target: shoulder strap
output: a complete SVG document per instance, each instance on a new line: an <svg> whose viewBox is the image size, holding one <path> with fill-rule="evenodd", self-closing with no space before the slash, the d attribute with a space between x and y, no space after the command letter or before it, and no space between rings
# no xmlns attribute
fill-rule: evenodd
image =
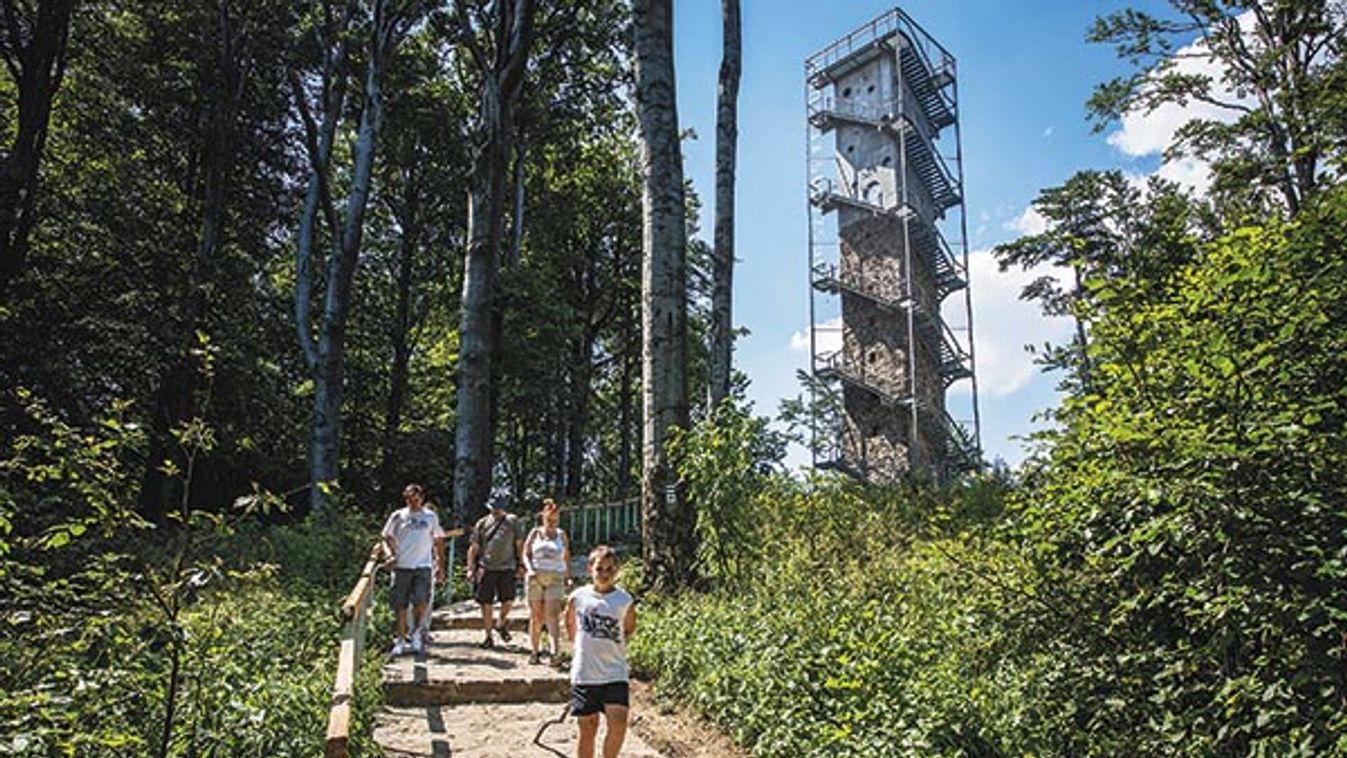
<svg viewBox="0 0 1347 758"><path fill-rule="evenodd" d="M508 514L496 522L495 526L491 529L489 533L481 543L482 550L485 550L486 545L493 540L496 535L507 520L508 518Z"/></svg>

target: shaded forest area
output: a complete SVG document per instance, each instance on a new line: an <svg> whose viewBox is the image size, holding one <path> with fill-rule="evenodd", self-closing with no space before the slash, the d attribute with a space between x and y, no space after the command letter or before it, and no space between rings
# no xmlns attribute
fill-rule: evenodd
<svg viewBox="0 0 1347 758"><path fill-rule="evenodd" d="M0 625L0 754L310 754L322 738L336 625L329 612L372 540L371 519L383 516L407 481L422 481L449 524L473 519L490 486L571 501L638 495L642 469L642 138L637 116L632 8L618 0L477 3L368 0L125 3L108 0L5 0L0 43L6 69L0 80L0 243ZM679 178L673 214L688 267L674 309L686 313L683 399L707 396L710 247L693 241L700 203Z"/></svg>
<svg viewBox="0 0 1347 758"><path fill-rule="evenodd" d="M483 147L478 98L497 29L404 2L377 98L363 88L375 20L360 3L191 3L146 7L86 2L77 5L47 130L28 250L5 285L2 347L6 440L31 429L16 387L75 427L93 426L119 401L125 421L143 430L138 511L157 522L183 498L181 477L164 471L165 458L182 470L186 459L174 432L195 418L213 431L213 445L195 460L187 502L203 508L257 488L305 505L316 392L339 390L340 493L359 508L382 510L406 479L423 480L438 499L451 502L461 294L470 215L466 206ZM620 4L550 4L537 12L527 85L521 88L502 183L500 282L489 305L500 343L491 367L498 483L517 492L619 497L633 493L640 461L640 165ZM372 107L383 110L375 155L359 164ZM215 356L211 377L202 377L202 337ZM16 82L6 81L6 114L15 113ZM693 308L694 332L705 332L705 308Z"/></svg>

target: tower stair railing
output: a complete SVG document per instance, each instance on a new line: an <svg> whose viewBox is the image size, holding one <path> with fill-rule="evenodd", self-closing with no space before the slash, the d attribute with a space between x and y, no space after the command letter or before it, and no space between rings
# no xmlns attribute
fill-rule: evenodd
<svg viewBox="0 0 1347 758"><path fill-rule="evenodd" d="M815 375L824 380L836 379L846 385L861 389L871 394L883 403L894 406L907 406L915 400L910 394L895 394L871 382L862 370L859 374L846 367L842 350L820 354L815 360Z"/></svg>

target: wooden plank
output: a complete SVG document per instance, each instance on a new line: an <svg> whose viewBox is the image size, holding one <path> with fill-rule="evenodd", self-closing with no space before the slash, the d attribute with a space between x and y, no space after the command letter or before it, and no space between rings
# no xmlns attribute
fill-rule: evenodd
<svg viewBox="0 0 1347 758"><path fill-rule="evenodd" d="M330 712L328 729L324 753L325 758L347 758L348 754L351 716L351 705L348 701L333 705Z"/></svg>
<svg viewBox="0 0 1347 758"><path fill-rule="evenodd" d="M349 701L352 695L356 666L357 668L355 634L361 630L348 628L360 625L350 623L340 645L337 673L333 690L333 703Z"/></svg>

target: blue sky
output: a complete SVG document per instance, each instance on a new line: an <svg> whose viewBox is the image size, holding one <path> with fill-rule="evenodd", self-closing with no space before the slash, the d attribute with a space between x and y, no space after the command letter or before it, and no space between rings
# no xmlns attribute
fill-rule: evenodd
<svg viewBox="0 0 1347 758"><path fill-rule="evenodd" d="M998 271L985 250L1034 227L1027 209L1041 188L1059 184L1080 168L1118 168L1139 176L1159 169L1157 150L1168 136L1162 119L1137 119L1093 135L1083 107L1094 85L1126 71L1109 47L1085 43L1085 32L1095 17L1127 5L1156 5L1110 1L1036 2L925 0L900 6L958 59L962 135L983 445L988 456L1016 464L1024 457L1023 445L1014 439L1034 430L1033 414L1055 404L1055 376L1039 374L1022 346L1066 339L1070 325L1041 318L1035 306L1015 299L1028 274ZM735 323L752 333L737 344L736 366L751 378L750 396L759 415L775 415L780 400L800 393L794 372L807 366L808 307L805 130L803 64L806 57L894 6L873 0L742 0L744 63L740 97L736 242ZM685 167L705 205L703 236L709 239L713 201L714 113L720 50L720 0L675 0L675 54L681 127L694 129L699 138L684 143ZM956 418L967 403L956 384L948 402Z"/></svg>

